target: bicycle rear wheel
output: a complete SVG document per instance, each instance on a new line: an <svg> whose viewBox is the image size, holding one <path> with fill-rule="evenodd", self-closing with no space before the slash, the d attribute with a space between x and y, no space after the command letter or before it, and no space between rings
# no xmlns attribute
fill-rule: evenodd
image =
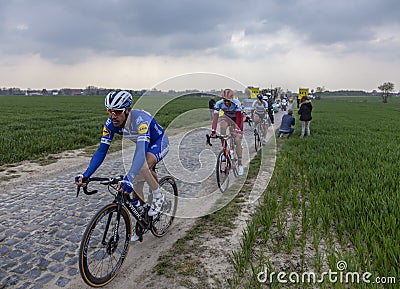
<svg viewBox="0 0 400 289"><path fill-rule="evenodd" d="M80 246L79 255L79 267L80 273L84 282L93 287L100 287L105 285L112 281L118 274L130 248L130 241L132 229L131 221L129 213L126 208L122 206L121 212L119 220L117 220L118 204L109 204L101 209L92 219L86 229ZM118 223L118 231L117 242L114 242L114 232Z"/></svg>
<svg viewBox="0 0 400 289"><path fill-rule="evenodd" d="M227 189L229 186L229 181L230 161L226 157L223 150L219 153L219 154L217 158L216 169L216 177L218 186L221 192L224 193Z"/></svg>
<svg viewBox="0 0 400 289"><path fill-rule="evenodd" d="M174 220L177 208L178 202L178 188L175 179L171 176L165 176L159 181L159 185L161 190L165 196L165 200L162 206L160 213L153 217L152 225L151 230L152 234L157 237L161 237L165 235L169 230Z"/></svg>

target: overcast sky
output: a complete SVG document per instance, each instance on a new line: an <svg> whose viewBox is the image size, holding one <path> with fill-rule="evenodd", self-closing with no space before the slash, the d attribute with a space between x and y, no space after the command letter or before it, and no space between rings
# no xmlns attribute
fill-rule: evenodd
<svg viewBox="0 0 400 289"><path fill-rule="evenodd" d="M396 91L400 90L400 1L392 0L189 0L1 0L0 8L0 86L40 89L44 88L81 87L89 86L140 89L153 87L167 79L184 74L199 72L207 72L227 76L247 85L266 87L280 87L294 91L301 87L311 87L324 86L327 90L350 89L372 90L384 82L394 82Z"/></svg>

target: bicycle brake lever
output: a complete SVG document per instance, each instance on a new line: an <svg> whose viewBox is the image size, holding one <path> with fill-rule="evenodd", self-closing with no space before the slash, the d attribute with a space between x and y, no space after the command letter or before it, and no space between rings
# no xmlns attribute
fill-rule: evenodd
<svg viewBox="0 0 400 289"><path fill-rule="evenodd" d="M212 146L210 139L211 138L210 135L206 134L207 141L205 142L210 146Z"/></svg>

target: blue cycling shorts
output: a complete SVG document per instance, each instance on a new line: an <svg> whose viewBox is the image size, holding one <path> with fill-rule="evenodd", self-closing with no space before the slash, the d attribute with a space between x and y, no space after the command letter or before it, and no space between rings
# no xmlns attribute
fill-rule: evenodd
<svg viewBox="0 0 400 289"><path fill-rule="evenodd" d="M157 160L157 163L163 159L167 154L169 150L169 140L167 135L165 133L163 136L158 138L150 147L147 151L155 155Z"/></svg>

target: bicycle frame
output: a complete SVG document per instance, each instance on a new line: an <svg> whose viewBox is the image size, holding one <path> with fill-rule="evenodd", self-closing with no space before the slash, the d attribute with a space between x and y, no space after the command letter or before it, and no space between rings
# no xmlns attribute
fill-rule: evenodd
<svg viewBox="0 0 400 289"><path fill-rule="evenodd" d="M150 230L155 237L163 237L169 230L175 217L178 199L178 189L175 179L169 175L162 177L159 181L159 185L167 191L165 192L172 194L172 198L165 198L162 209L156 216L149 216L148 212L150 208L151 197L149 197L149 202L141 206L143 210L133 204L130 195L118 189L117 184L123 180L123 176L108 178L89 178L83 182L88 184L92 181L98 181L102 184L108 186L108 190L114 197L113 201L102 207L92 218L87 226L83 235L79 251L78 261L80 274L85 283L93 287L100 287L105 285L112 281L118 274L125 260L130 248L130 244L133 231L139 237L139 241L143 241L143 235ZM90 195L97 193L97 190L89 191L86 185L83 189L85 194ZM79 195L80 187L77 188L77 196ZM132 222L132 215L136 222Z"/></svg>
<svg viewBox="0 0 400 289"><path fill-rule="evenodd" d="M228 139L231 139L232 141L232 137L228 136L230 137L223 137L219 138L222 140L222 150L224 153L226 159L225 166L225 173L227 173L231 164L231 160L230 149L232 149L228 147ZM231 144L232 146L232 143Z"/></svg>
<svg viewBox="0 0 400 289"><path fill-rule="evenodd" d="M132 200L129 195L122 193L119 194L123 195L122 199L122 203L128 210L135 219L142 229L147 230L150 228L151 220L152 217L148 217L148 215L144 213L144 217L138 210L137 207L132 204ZM145 211L147 211L146 208Z"/></svg>
<svg viewBox="0 0 400 289"><path fill-rule="evenodd" d="M254 124L256 129L257 128L258 128L265 124L266 125L268 126L269 124L268 118L269 119L267 112L264 117L261 119L260 117L259 120L260 121L256 122L254 120L252 121Z"/></svg>
<svg viewBox="0 0 400 289"><path fill-rule="evenodd" d="M221 140L222 144L222 150L226 158L226 170L228 167L229 164L230 166L231 158L230 151L233 150L235 150L235 140L233 136L231 135L218 135L214 137L212 137L208 135L206 135L207 139L207 144L211 146L212 146L211 142L210 141L211 138L216 138ZM230 144L228 146L228 140L230 140Z"/></svg>
<svg viewBox="0 0 400 289"><path fill-rule="evenodd" d="M99 181L103 184L108 185L108 189L111 194L115 195L114 203L118 204L117 217L117 221L116 228L114 228L114 242L118 242L118 238L117 234L122 206L125 206L126 208L135 219L142 229L145 231L149 230L152 222L152 217L150 217L146 214L142 215L138 210L137 207L132 204L133 201L129 195L117 190L113 185L117 184L121 179L122 181L122 176L119 178L112 179L108 178L90 178L89 181ZM107 221L106 228L102 242L105 242L105 237L108 231L111 219L111 215ZM98 192L97 190L89 191L87 190L87 186L83 188L85 194L88 195L96 194ZM80 187L78 187L77 194L77 198L79 194ZM111 192L111 188L116 192Z"/></svg>
<svg viewBox="0 0 400 289"><path fill-rule="evenodd" d="M255 125L254 132L254 139L255 151L257 152L259 147L263 146L262 145L262 140L264 136L268 130L268 119L269 119L267 114L265 114L265 115L261 120L260 116L259 119L257 122L253 121Z"/></svg>
<svg viewBox="0 0 400 289"><path fill-rule="evenodd" d="M231 156L235 156L235 137L232 133L231 135L219 135L211 137L220 139L222 144L222 148L217 157L216 168L216 174L217 182L219 189L223 194L229 186L229 171L232 169L235 176L238 174L237 169L237 160ZM210 143L211 136L206 135L207 139L207 144L212 146L211 141ZM225 160L221 157L224 156Z"/></svg>

